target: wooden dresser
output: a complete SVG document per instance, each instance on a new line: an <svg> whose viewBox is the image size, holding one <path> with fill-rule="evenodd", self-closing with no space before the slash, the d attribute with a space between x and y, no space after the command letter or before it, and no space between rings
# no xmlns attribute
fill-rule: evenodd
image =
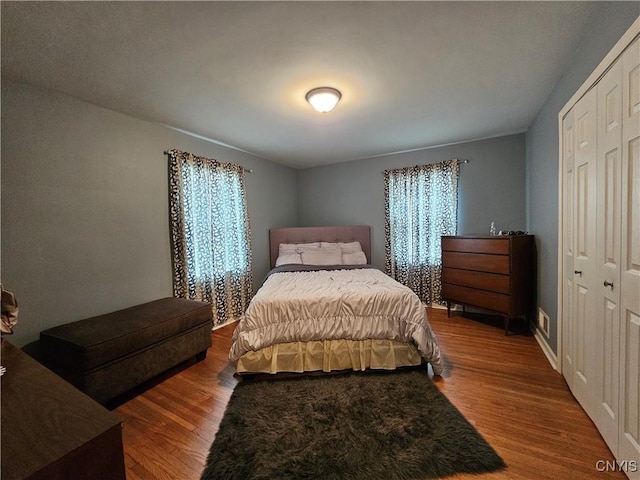
<svg viewBox="0 0 640 480"><path fill-rule="evenodd" d="M122 422L118 417L59 377L3 338L1 344L1 360L7 371L1 378L1 480L125 480L125 471L122 438Z"/></svg>
<svg viewBox="0 0 640 480"><path fill-rule="evenodd" d="M509 332L509 322L511 318L527 315L533 307L535 288L535 276L534 237L530 235L515 235L511 236L442 236L442 295L447 304L448 316L452 303L484 309L498 314L504 317L505 334Z"/></svg>

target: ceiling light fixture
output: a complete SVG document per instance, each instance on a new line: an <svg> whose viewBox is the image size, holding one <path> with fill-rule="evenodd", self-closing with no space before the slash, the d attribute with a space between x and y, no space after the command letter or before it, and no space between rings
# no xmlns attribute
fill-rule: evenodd
<svg viewBox="0 0 640 480"><path fill-rule="evenodd" d="M311 90L305 96L306 100L311 104L313 108L319 112L324 113L331 111L336 105L341 98L341 92L334 88L328 87L319 87Z"/></svg>

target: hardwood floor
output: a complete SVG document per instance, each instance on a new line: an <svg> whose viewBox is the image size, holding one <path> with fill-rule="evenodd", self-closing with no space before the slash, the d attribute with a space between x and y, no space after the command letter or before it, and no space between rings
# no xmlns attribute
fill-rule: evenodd
<svg viewBox="0 0 640 480"><path fill-rule="evenodd" d="M429 318L438 339L446 365L443 376L434 378L435 384L476 428L503 458L509 467L504 471L479 477L488 480L497 479L626 479L622 472L598 472L597 461L613 461L613 457L593 424L572 396L561 375L552 369L534 338L525 332L505 337L501 320L489 317L467 318L460 316L446 317L446 310L428 309ZM237 382L227 357L235 324L217 330L213 334L213 345L204 361L183 369L113 410L124 419L123 435L128 480L199 480L210 447L230 396ZM478 477L460 475L457 479Z"/></svg>

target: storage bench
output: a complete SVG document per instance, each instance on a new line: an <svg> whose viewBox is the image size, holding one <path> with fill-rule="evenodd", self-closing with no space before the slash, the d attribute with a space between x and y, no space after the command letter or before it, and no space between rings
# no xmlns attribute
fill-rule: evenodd
<svg viewBox="0 0 640 480"><path fill-rule="evenodd" d="M40 333L39 349L41 362L99 403L104 403L194 356L199 360L204 360L207 350L211 345L212 309L209 303L177 298L166 298L91 318L62 325L45 330Z"/></svg>

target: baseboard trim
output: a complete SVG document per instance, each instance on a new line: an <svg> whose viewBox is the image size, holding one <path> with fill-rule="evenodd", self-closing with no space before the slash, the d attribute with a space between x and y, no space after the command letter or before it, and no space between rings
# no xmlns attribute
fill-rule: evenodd
<svg viewBox="0 0 640 480"><path fill-rule="evenodd" d="M212 327L212 331L214 331L220 328L230 325L230 324L238 322L241 319L237 318L235 319L233 319L229 320L222 324L216 325Z"/></svg>
<svg viewBox="0 0 640 480"><path fill-rule="evenodd" d="M440 310L445 309L445 311L447 307L446 306L435 303L431 303L429 304L425 304L426 307Z"/></svg>
<svg viewBox="0 0 640 480"><path fill-rule="evenodd" d="M534 334L534 338L535 338L552 367L555 371L559 372L557 357L547 342L544 336L538 328L535 328Z"/></svg>
<svg viewBox="0 0 640 480"><path fill-rule="evenodd" d="M446 310L448 306L435 303L430 303L432 304L423 304L427 307L435 309ZM453 311L463 311L462 306L455 304L450 306L450 310Z"/></svg>

